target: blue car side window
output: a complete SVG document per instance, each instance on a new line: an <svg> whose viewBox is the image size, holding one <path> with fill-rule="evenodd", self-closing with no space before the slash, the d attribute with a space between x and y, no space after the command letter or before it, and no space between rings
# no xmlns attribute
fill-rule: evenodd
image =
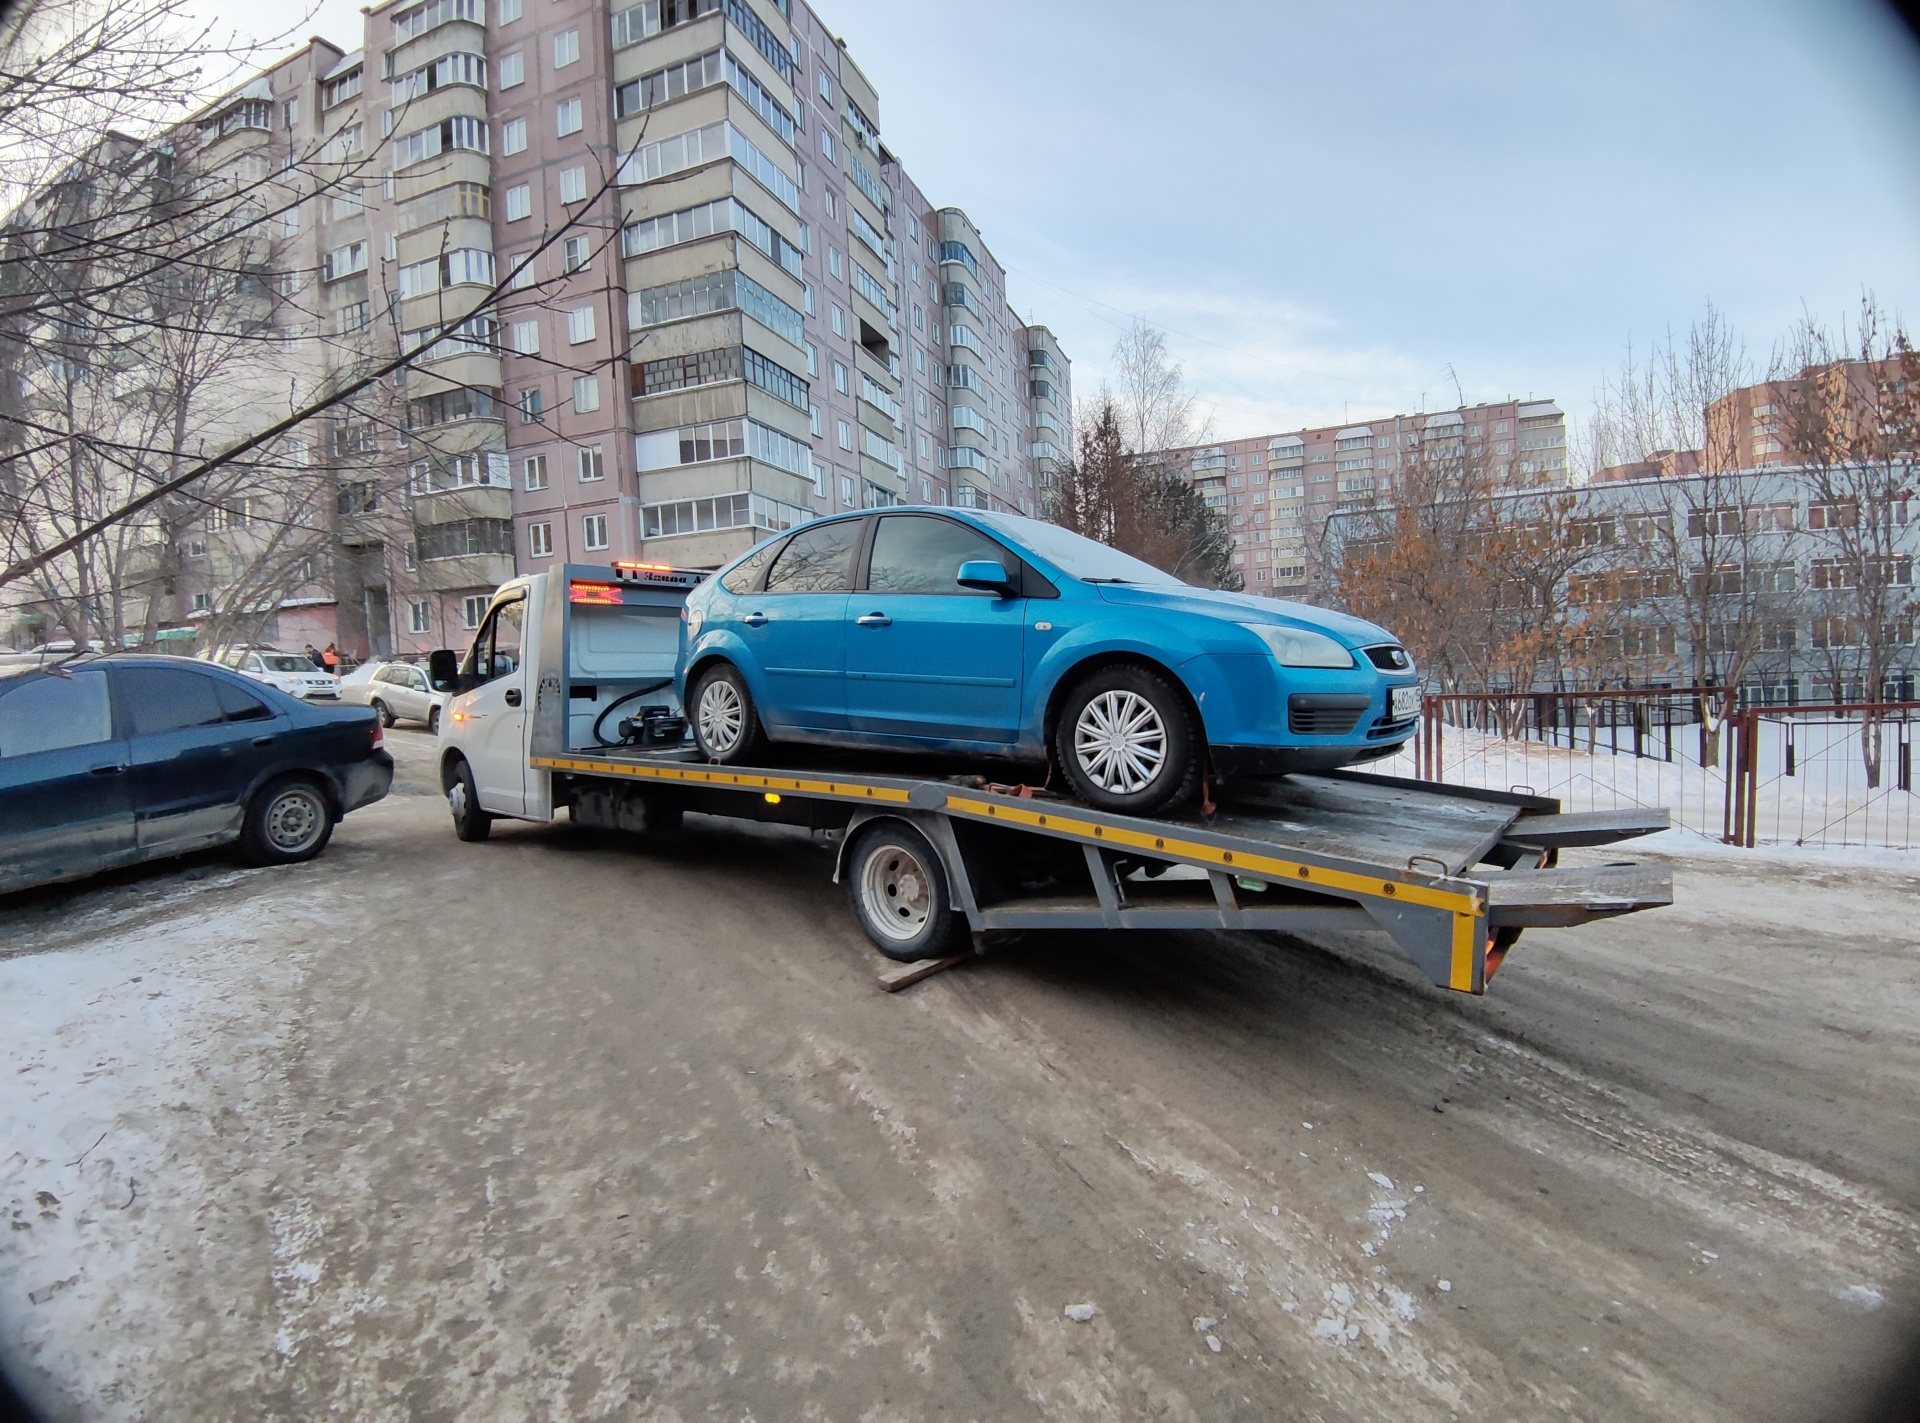
<svg viewBox="0 0 1920 1423"><path fill-rule="evenodd" d="M806 592L842 592L850 590L853 558L864 526L861 520L847 520L804 529L796 534L777 558L768 576L766 590L768 594Z"/></svg>
<svg viewBox="0 0 1920 1423"><path fill-rule="evenodd" d="M720 581L722 587L727 591L736 595L749 593L756 590L760 576L769 562L784 546L780 540L770 540L723 576Z"/></svg>
<svg viewBox="0 0 1920 1423"><path fill-rule="evenodd" d="M112 740L111 719L105 674L97 671L84 671L60 675L51 675L18 685L0 698L0 759L90 745Z"/></svg>
<svg viewBox="0 0 1920 1423"><path fill-rule="evenodd" d="M1017 578L1015 557L1004 548L963 525L936 516L882 516L870 556L867 589L875 593L944 593L991 597L988 593L960 588L955 581L960 565L975 560L997 561Z"/></svg>

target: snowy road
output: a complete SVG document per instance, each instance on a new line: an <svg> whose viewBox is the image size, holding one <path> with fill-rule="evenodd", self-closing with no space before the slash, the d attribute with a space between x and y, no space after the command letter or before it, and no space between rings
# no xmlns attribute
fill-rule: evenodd
<svg viewBox="0 0 1920 1423"><path fill-rule="evenodd" d="M819 847L797 833L700 821L660 846L545 827L501 827L485 846L458 844L436 798L415 792L351 817L321 861L293 871L241 871L218 859L0 902L0 1344L67 1418L819 1418L1804 1418L1857 1394L1920 1294L1920 879L1911 865L1717 855L1677 861L1675 908L1575 931L1530 931L1483 1001L1434 991L1372 938L1255 939L1206 934L1055 936L885 996ZM425 741L396 732L402 762L419 770Z"/></svg>

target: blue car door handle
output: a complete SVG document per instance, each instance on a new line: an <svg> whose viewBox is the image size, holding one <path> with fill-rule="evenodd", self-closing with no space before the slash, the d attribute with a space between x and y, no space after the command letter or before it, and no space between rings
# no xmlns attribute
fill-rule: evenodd
<svg viewBox="0 0 1920 1423"><path fill-rule="evenodd" d="M765 614L760 612L756 612L745 615L741 620L747 626L756 628L764 626L769 620Z"/></svg>
<svg viewBox="0 0 1920 1423"><path fill-rule="evenodd" d="M271 736L255 737L251 743L254 747L265 747L273 744L275 738Z"/></svg>
<svg viewBox="0 0 1920 1423"><path fill-rule="evenodd" d="M109 776L123 773L128 768L123 764L105 764L90 768L90 774L97 776Z"/></svg>
<svg viewBox="0 0 1920 1423"><path fill-rule="evenodd" d="M855 620L858 625L864 627L880 627L889 626L892 620L887 614L875 612L860 617Z"/></svg>

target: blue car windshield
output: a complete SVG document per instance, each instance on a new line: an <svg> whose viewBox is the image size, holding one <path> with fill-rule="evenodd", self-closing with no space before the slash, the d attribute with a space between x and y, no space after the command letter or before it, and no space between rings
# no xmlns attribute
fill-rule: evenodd
<svg viewBox="0 0 1920 1423"><path fill-rule="evenodd" d="M1181 580L1141 560L1060 527L1024 517L994 513L976 514L981 521L1022 545L1069 576L1087 582L1175 588L1188 586Z"/></svg>

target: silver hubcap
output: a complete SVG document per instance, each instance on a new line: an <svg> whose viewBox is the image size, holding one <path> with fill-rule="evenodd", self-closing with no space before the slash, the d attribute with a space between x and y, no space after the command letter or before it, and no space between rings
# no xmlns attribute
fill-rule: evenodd
<svg viewBox="0 0 1920 1423"><path fill-rule="evenodd" d="M325 808L317 793L308 788L294 788L281 793L270 805L265 815L265 831L267 839L276 850L290 854L299 853L310 848L320 835L325 825Z"/></svg>
<svg viewBox="0 0 1920 1423"><path fill-rule="evenodd" d="M913 853L898 845L883 845L867 857L861 873L861 891L868 918L888 938L902 943L916 938L926 923L932 908L932 886L928 872Z"/></svg>
<svg viewBox="0 0 1920 1423"><path fill-rule="evenodd" d="M1166 731L1158 712L1149 700L1132 691L1116 690L1099 694L1088 703L1077 720L1074 733L1075 752L1082 770L1098 789L1117 794L1132 794L1145 788L1157 777L1166 758Z"/></svg>
<svg viewBox="0 0 1920 1423"><path fill-rule="evenodd" d="M701 742L712 753L723 754L732 750L740 741L744 725L744 708L742 699L734 686L724 678L715 678L704 687L700 696L697 719Z"/></svg>

